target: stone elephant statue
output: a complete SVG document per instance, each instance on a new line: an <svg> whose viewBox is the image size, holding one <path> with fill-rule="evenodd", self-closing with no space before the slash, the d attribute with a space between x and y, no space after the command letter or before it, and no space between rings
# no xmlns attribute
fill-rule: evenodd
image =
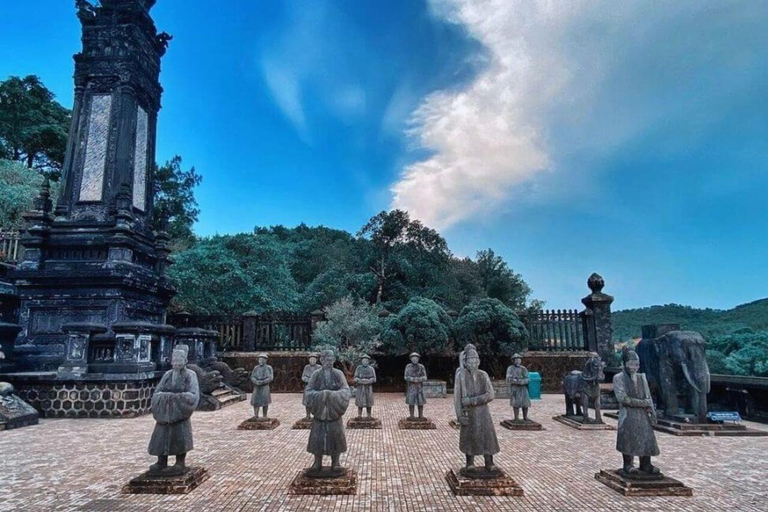
<svg viewBox="0 0 768 512"><path fill-rule="evenodd" d="M706 358L706 342L699 332L691 331L673 331L656 338L653 343L658 358L657 362L659 394L666 417L670 417L681 413L680 401L682 397L683 403L682 411L696 416L696 421L700 423L707 423L707 395L710 390L710 374Z"/></svg>

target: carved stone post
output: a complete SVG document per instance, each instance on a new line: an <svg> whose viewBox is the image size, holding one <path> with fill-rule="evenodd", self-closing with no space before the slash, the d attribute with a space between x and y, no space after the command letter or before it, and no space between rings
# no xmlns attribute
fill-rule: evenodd
<svg viewBox="0 0 768 512"><path fill-rule="evenodd" d="M581 300L587 309L582 315L585 319L587 341L589 349L598 353L605 364L612 367L614 356L614 350L612 337L611 306L614 298L601 292L605 284L603 279L598 273L593 273L589 278L587 283L592 293Z"/></svg>
<svg viewBox="0 0 768 512"><path fill-rule="evenodd" d="M243 345L242 350L246 352L251 352L255 351L256 333L258 313L254 311L249 311L243 314Z"/></svg>
<svg viewBox="0 0 768 512"><path fill-rule="evenodd" d="M90 323L70 323L62 325L62 329L66 335L65 359L63 363L59 366L57 374L58 378L80 378L88 372L88 355L90 347L90 342L93 335L106 332L107 328L102 325Z"/></svg>

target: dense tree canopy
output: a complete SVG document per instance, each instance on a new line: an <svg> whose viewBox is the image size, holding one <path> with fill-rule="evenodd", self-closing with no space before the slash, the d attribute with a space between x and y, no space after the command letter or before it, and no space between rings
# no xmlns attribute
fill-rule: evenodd
<svg viewBox="0 0 768 512"><path fill-rule="evenodd" d="M470 342L475 344L481 355L502 354L510 356L515 352L524 350L527 346L528 333L525 327L513 310L497 299L485 298L471 303L463 308L454 326L456 337L461 346Z"/></svg>
<svg viewBox="0 0 768 512"><path fill-rule="evenodd" d="M34 199L38 194L44 178L36 171L28 168L21 163L9 160L0 159L0 230L18 230L23 228L24 222L22 214L32 208ZM58 182L51 185L51 198L55 202L59 189Z"/></svg>
<svg viewBox="0 0 768 512"><path fill-rule="evenodd" d="M193 190L202 182L202 178L193 167L186 171L182 169L182 158L177 155L162 166L156 166L153 179L154 187L154 198L153 225L157 228L164 228L171 238L173 249L178 250L188 247L195 240L192 228L198 217L199 212Z"/></svg>
<svg viewBox="0 0 768 512"><path fill-rule="evenodd" d="M413 297L398 313L388 320L388 325L382 337L387 353L392 354L405 354L415 351L421 354L430 353L445 352L451 349L453 321L445 310L438 304L430 299L422 297Z"/></svg>
<svg viewBox="0 0 768 512"><path fill-rule="evenodd" d="M58 179L63 163L71 117L71 112L55 101L55 96L40 80L37 76L30 75L23 78L12 76L0 83L0 157L15 160L23 163L29 168L39 169L54 179Z"/></svg>
<svg viewBox="0 0 768 512"><path fill-rule="evenodd" d="M711 373L720 374L757 376L768 377L768 331L754 331L748 327L727 335L715 336L709 340L707 350L707 357Z"/></svg>

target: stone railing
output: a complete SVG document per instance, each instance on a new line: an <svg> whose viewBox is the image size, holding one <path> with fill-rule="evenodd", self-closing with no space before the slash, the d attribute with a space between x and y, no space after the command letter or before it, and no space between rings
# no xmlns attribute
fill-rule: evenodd
<svg viewBox="0 0 768 512"><path fill-rule="evenodd" d="M11 265L15 265L19 260L22 247L20 243L21 235L20 231L8 230L0 230L0 263Z"/></svg>

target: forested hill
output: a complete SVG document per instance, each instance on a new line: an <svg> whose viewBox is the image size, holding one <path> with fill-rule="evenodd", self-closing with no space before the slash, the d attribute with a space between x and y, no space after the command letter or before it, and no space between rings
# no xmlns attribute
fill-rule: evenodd
<svg viewBox="0 0 768 512"><path fill-rule="evenodd" d="M682 329L699 331L707 338L732 332L738 329L747 327L757 330L768 330L768 298L737 306L729 310L700 309L674 304L619 311L613 313L612 317L614 341L621 342L641 337L641 325L653 324L674 323L680 324Z"/></svg>

